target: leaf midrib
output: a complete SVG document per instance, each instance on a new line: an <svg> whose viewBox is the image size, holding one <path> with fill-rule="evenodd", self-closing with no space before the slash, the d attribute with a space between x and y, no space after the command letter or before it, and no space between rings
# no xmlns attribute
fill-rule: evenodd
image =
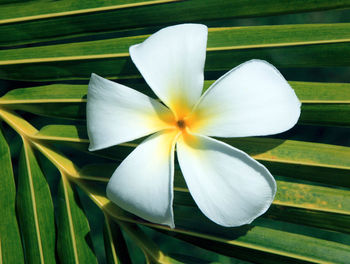
<svg viewBox="0 0 350 264"><path fill-rule="evenodd" d="M30 162L28 154L29 143L22 135L24 154L25 156L26 166L28 174L29 185L30 189L32 205L33 209L35 227L38 246L41 263L45 263L44 258L42 245L41 238L41 233L39 225L37 210L36 203L36 199L34 191L34 187L32 179L32 172L30 166Z"/></svg>
<svg viewBox="0 0 350 264"><path fill-rule="evenodd" d="M108 236L108 240L110 245L113 258L114 262L114 263L118 264L119 262L117 257L116 252L115 246L113 241L112 234L110 227L110 220L107 214L104 214L106 225L107 232Z"/></svg>
<svg viewBox="0 0 350 264"><path fill-rule="evenodd" d="M67 190L67 185L66 187L67 181L66 177L62 171L61 172L62 182L65 199L65 202L67 210L68 222L69 222L70 236L72 241L73 251L75 262L76 263L80 263L79 261L77 249L76 241L75 237L74 226L72 218L71 210L69 200L69 196Z"/></svg>
<svg viewBox="0 0 350 264"><path fill-rule="evenodd" d="M153 0L155 1L150 1L140 2L129 4L123 4L100 7L92 8L79 9L70 11L51 13L36 15L32 16L18 17L19 18L4 19L0 20L0 25L22 22L40 20L45 19L56 18L60 17L76 15L89 14L101 12L110 11L121 9L136 7L151 5L167 3L172 2L177 2L181 0Z"/></svg>
<svg viewBox="0 0 350 264"><path fill-rule="evenodd" d="M34 63L57 62L67 61L88 60L104 59L119 58L126 58L130 56L130 54L126 52L122 53L112 53L87 55L73 56L52 57L46 58L21 59L9 60L0 60L0 66L6 65L29 64ZM319 45L326 44L345 43L350 42L349 38L344 39L326 40L311 41L301 42L279 43L261 44L243 45L229 46L219 47L207 48L207 52L226 51L232 50L251 49L263 48L286 47L298 46Z"/></svg>

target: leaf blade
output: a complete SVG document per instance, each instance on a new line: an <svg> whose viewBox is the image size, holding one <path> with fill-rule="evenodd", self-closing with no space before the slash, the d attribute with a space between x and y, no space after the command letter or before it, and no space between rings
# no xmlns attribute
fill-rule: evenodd
<svg viewBox="0 0 350 264"><path fill-rule="evenodd" d="M265 26L234 28L213 28L209 29L206 66L206 71L221 71L230 69L238 64L250 59L255 58L267 60L279 68L294 67L316 67L347 66L350 59L343 54L349 52L350 32L350 23L339 23L337 24L287 25L279 26ZM131 37L46 46L0 51L0 77L5 79L20 80L35 80L40 81L49 80L88 79L93 71L105 77L129 78L139 77L139 73L133 65L128 53L128 47L144 40L148 36L135 36ZM254 39L247 37L254 35Z"/></svg>
<svg viewBox="0 0 350 264"><path fill-rule="evenodd" d="M134 223L138 223L159 229L206 239L213 241L218 244L222 244L228 247L227 255L230 249L239 248L253 250L256 254L265 253L270 254L272 260L276 257L282 257L292 263L295 261L301 261L313 263L332 262L345 263L349 254L349 245L343 244L344 240L350 241L348 235L335 236L331 237L327 231L313 228L265 219L256 220L252 225L235 228L224 228L214 224L204 217L197 209L180 206L176 206L174 215L175 217L176 228L174 229L159 225L146 222L127 213L108 201L101 193L95 193L94 189L84 183L80 183L91 198L107 213L113 218ZM312 230L318 230L315 237L309 235ZM325 238L332 237L328 240ZM190 219L187 215L191 215Z"/></svg>
<svg viewBox="0 0 350 264"><path fill-rule="evenodd" d="M58 234L57 243L57 248L61 263L72 263L73 258L75 263L97 263L97 259L92 250L87 243L86 240L89 236L90 227L83 211L79 204L78 197L74 193L71 185L68 180L66 175L62 172L59 187L59 191L58 195L60 203L59 205L58 220L58 227L60 231Z"/></svg>
<svg viewBox="0 0 350 264"><path fill-rule="evenodd" d="M104 233L104 237L106 256L107 263L112 264L120 263L127 264L131 263L131 261L126 243L120 228L116 223L112 222L110 218L105 214Z"/></svg>
<svg viewBox="0 0 350 264"><path fill-rule="evenodd" d="M23 149L20 157L17 202L17 208L19 215L20 228L23 235L23 239L26 256L26 259L31 263L55 263L55 231L53 205L52 202L49 187L36 159L33 151L27 140L23 138Z"/></svg>
<svg viewBox="0 0 350 264"><path fill-rule="evenodd" d="M0 211L1 216L0 221L0 263L24 263L24 258L22 245L15 210L15 205L16 189L13 174L10 150L2 131L2 127L0 127L0 173L2 181L0 187Z"/></svg>
<svg viewBox="0 0 350 264"><path fill-rule="evenodd" d="M276 196L270 209L263 217L289 222L333 230L343 232L350 233L349 222L350 224L350 208L349 203L350 191L337 189L330 186L326 187L319 186L314 183L302 183L290 181L288 177L275 176L278 185ZM102 190L105 188L110 176L112 175L119 163L103 163L99 164L90 164L80 170L80 179L85 181L92 182ZM175 171L174 188L175 192L174 205L179 206L196 207L195 203L190 195L180 170L177 167Z"/></svg>
<svg viewBox="0 0 350 264"><path fill-rule="evenodd" d="M260 16L285 13L293 13L318 10L323 10L350 7L348 1L342 0L331 2L324 0L319 0L315 2L295 1L287 5L280 1L276 0L252 3L247 0L243 0L231 2L218 2L214 0L168 1L131 1L125 2L117 1L78 1L74 4L67 5L68 1L52 2L42 6L40 2L31 2L4 6L0 22L0 34L8 37L1 39L0 45L4 46L17 44L30 43L39 41L65 38L69 36L87 36L98 32L102 32L158 25L194 22L204 22L208 20L230 18ZM55 30L46 30L49 28L55 28ZM79 23L80 27L73 26Z"/></svg>

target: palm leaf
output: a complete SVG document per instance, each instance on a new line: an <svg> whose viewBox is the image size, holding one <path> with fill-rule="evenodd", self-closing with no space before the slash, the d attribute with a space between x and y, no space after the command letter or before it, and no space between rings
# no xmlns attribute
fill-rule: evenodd
<svg viewBox="0 0 350 264"><path fill-rule="evenodd" d="M315 1L214 1L137 0L75 1L14 1L0 0L0 83L2 93L0 99L0 118L4 124L0 131L0 176L2 180L0 199L2 218L0 222L0 263L97 263L212 263L331 263L347 263L350 256L350 173L350 148L348 140L321 140L307 136L307 131L332 131L337 135L346 134L350 124L350 86L348 82L350 21L338 19L325 20L312 24L304 17L313 15L335 17L339 14L349 15L350 2L346 0L332 1L319 0ZM87 82L92 72L113 79L154 97L129 58L128 47L140 42L157 29L173 23L200 22L210 25L205 73L210 79L204 83L206 90L218 76L244 61L254 58L266 59L285 73L303 104L301 117L295 130L278 138L245 138L227 139L226 143L241 149L265 165L275 176L279 190L269 211L249 225L236 228L223 228L212 223L203 216L192 199L177 164L175 169L174 198L175 229L147 222L123 210L109 201L105 194L105 187L115 168L141 141L136 141L93 153L87 151L88 141L85 122ZM100 208L103 218L103 254L94 248L98 242L90 235L89 210L87 205L83 211L78 195L84 193ZM273 25L266 15L279 15L279 22L285 17L302 19L300 23L296 19L291 25ZM144 259L136 258L135 248L144 253ZM46 165L56 168L55 172L44 170ZM309 11L324 11L317 13L290 15ZM8 137L14 130L20 137ZM18 144L21 144L21 154L17 155Z"/></svg>
<svg viewBox="0 0 350 264"><path fill-rule="evenodd" d="M24 263L24 258L22 246L17 220L15 209L15 203L16 191L12 168L12 165L10 151L6 140L1 129L0 130L0 169L2 180L0 195L1 220L0 227L0 260L4 263L14 263L15 261L19 263Z"/></svg>
<svg viewBox="0 0 350 264"><path fill-rule="evenodd" d="M120 227L111 220L108 215L105 215L104 236L105 243L106 257L107 263L115 264L116 263L121 263L125 264L132 262L128 253L127 245L121 230Z"/></svg>
<svg viewBox="0 0 350 264"><path fill-rule="evenodd" d="M78 197L74 194L74 190L69 181L64 173L62 172L58 196L60 202L58 214L58 229L61 231L58 233L57 244L57 249L61 264L62 263L71 263L74 259L74 263L97 263L95 255L87 243L87 240L90 238L89 235L90 228L84 212L80 206Z"/></svg>
<svg viewBox="0 0 350 264"><path fill-rule="evenodd" d="M213 28L209 29L206 64L205 71L225 71L236 65L252 58L264 59L269 61L278 67L297 67L344 66L348 65L350 59L342 55L349 50L350 32L350 23L342 24L269 26L232 28ZM132 65L128 52L128 47L144 40L147 36L136 36L103 40L35 47L0 51L0 78L37 81L73 79L88 79L93 71L104 76L122 78L139 77L136 67Z"/></svg>
<svg viewBox="0 0 350 264"><path fill-rule="evenodd" d="M49 187L34 154L33 150L29 142L23 137L23 146L19 162L19 167L17 201L17 207L21 231L23 235L23 239L26 256L29 262L54 263L55 261L55 237L54 214L53 205L50 192Z"/></svg>
<svg viewBox="0 0 350 264"><path fill-rule="evenodd" d="M2 7L3 12L0 18L0 34L8 37L1 40L0 45L8 45L28 43L47 40L66 38L74 36L85 36L100 32L117 31L148 26L160 25L196 21L205 21L215 19L269 15L273 14L302 12L314 10L322 10L349 7L350 5L346 0L331 2L323 0L307 3L299 0L287 5L279 0L256 2L253 6L248 0L243 0L232 2L218 2L214 0L193 0L189 1L167 0L158 0L152 1L148 0L114 1L77 1L73 4L67 1L43 3L39 2L25 2L18 4L9 4Z"/></svg>

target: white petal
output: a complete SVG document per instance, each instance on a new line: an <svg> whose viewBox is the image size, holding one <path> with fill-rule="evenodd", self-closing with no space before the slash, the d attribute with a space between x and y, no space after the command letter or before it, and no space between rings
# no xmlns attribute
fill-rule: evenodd
<svg viewBox="0 0 350 264"><path fill-rule="evenodd" d="M173 200L174 152L176 136L177 132L173 130L159 132L149 137L134 150L121 164L114 173L107 186L107 194L108 198L122 208L136 215L149 221L174 227L173 212L172 206Z"/></svg>
<svg viewBox="0 0 350 264"><path fill-rule="evenodd" d="M90 141L89 150L96 150L101 149L136 139L161 130L170 127L167 122L172 115L171 111L160 103L149 97L125 86L105 79L95 74L92 74L88 88L87 103L87 128Z"/></svg>
<svg viewBox="0 0 350 264"><path fill-rule="evenodd" d="M268 209L274 198L276 191L276 184L274 179L266 168L243 152L219 141L210 138L205 136L193 135L189 135L179 138L177 145L177 153L180 166L190 192L201 211L210 219L218 224L229 227L242 225L251 223L254 219L262 214Z"/></svg>
<svg viewBox="0 0 350 264"><path fill-rule="evenodd" d="M136 66L155 93L169 108L176 112L181 112L185 106L189 111L200 97L203 86L204 78L203 74L205 58L207 35L207 26L199 24L180 24L182 25L171 26L160 30L152 35L142 43L137 45L131 46L129 50L131 57Z"/></svg>
<svg viewBox="0 0 350 264"><path fill-rule="evenodd" d="M222 137L242 137L249 136L268 135L283 132L293 127L296 123L300 115L300 103L294 91L281 74L275 67L265 61L257 60L251 60L240 65L227 73L214 83L202 97L199 103L195 109L194 113L200 121L190 128L193 133Z"/></svg>

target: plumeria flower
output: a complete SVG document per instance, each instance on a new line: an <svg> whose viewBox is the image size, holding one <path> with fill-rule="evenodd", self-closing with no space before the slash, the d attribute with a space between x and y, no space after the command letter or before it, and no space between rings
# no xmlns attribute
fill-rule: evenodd
<svg viewBox="0 0 350 264"><path fill-rule="evenodd" d="M176 148L178 161L190 193L203 214L219 225L230 227L251 223L255 218L263 214L270 206L276 193L276 182L266 168L243 152L227 144L210 137L240 137L270 135L288 130L296 124L300 114L300 103L293 90L277 69L266 61L254 60L243 63L222 76L202 95L207 36L208 27L198 24L183 24L165 28L152 35L142 43L130 47L129 51L132 60L148 84L163 103L125 86L92 74L88 89L87 104L87 125L90 142L89 151L98 150L150 135L132 151L114 172L107 186L107 197L122 208L149 221L174 227L173 204L174 154Z"/></svg>

